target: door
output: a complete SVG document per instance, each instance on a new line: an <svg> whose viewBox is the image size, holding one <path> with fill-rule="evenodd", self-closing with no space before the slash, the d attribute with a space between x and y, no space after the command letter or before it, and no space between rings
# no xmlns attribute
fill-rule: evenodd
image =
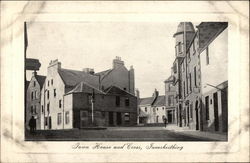
<svg viewBox="0 0 250 163"><path fill-rule="evenodd" d="M196 117L196 130L199 130L199 113L198 110L199 112L198 107L198 102L197 100L195 105Z"/></svg>
<svg viewBox="0 0 250 163"><path fill-rule="evenodd" d="M215 131L218 131L219 129L219 124L218 109L218 97L217 92L213 94L214 108L214 121Z"/></svg>
<svg viewBox="0 0 250 163"><path fill-rule="evenodd" d="M168 111L167 116L168 123L172 123L172 111Z"/></svg>
<svg viewBox="0 0 250 163"><path fill-rule="evenodd" d="M80 128L82 128L86 126L87 126L88 122L88 112L86 111L80 111Z"/></svg>
<svg viewBox="0 0 250 163"><path fill-rule="evenodd" d="M109 112L109 125L114 125L113 116L113 112Z"/></svg>
<svg viewBox="0 0 250 163"><path fill-rule="evenodd" d="M52 120L50 116L49 118L49 129L53 128L52 127Z"/></svg>
<svg viewBox="0 0 250 163"><path fill-rule="evenodd" d="M117 125L121 125L122 123L122 121L121 112L117 112L116 116L117 114Z"/></svg>

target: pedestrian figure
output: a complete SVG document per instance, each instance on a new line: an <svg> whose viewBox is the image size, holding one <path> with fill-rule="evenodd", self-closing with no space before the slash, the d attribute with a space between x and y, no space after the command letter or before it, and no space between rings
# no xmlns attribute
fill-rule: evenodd
<svg viewBox="0 0 250 163"><path fill-rule="evenodd" d="M34 133L36 128L36 118L35 120L34 116L32 116L29 122L30 132L30 133Z"/></svg>
<svg viewBox="0 0 250 163"><path fill-rule="evenodd" d="M166 129L167 123L167 118L165 116L164 121L165 127Z"/></svg>

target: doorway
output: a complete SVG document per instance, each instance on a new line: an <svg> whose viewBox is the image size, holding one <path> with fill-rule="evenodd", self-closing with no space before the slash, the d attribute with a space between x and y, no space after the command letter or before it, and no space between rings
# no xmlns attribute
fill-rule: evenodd
<svg viewBox="0 0 250 163"><path fill-rule="evenodd" d="M113 112L109 112L109 125L114 125L113 114Z"/></svg>
<svg viewBox="0 0 250 163"><path fill-rule="evenodd" d="M117 114L117 125L121 125L122 123L122 119L121 112L117 112L116 116Z"/></svg>
<svg viewBox="0 0 250 163"><path fill-rule="evenodd" d="M199 130L199 113L198 106L198 102L197 100L195 105L196 117L196 130Z"/></svg>
<svg viewBox="0 0 250 163"><path fill-rule="evenodd" d="M52 120L50 115L49 117L49 129L53 128L52 127Z"/></svg>
<svg viewBox="0 0 250 163"><path fill-rule="evenodd" d="M218 109L218 97L217 92L213 94L214 108L214 123L215 131L218 131L219 129L219 124Z"/></svg>
<svg viewBox="0 0 250 163"><path fill-rule="evenodd" d="M167 117L168 123L172 123L172 117L173 115L171 110L170 109L167 113Z"/></svg>

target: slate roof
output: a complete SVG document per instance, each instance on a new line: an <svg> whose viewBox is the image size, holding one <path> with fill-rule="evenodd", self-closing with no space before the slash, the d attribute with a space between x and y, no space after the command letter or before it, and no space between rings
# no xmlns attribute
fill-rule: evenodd
<svg viewBox="0 0 250 163"><path fill-rule="evenodd" d="M102 71L94 74L99 75L100 75L102 80L104 78L114 69L109 69L104 71Z"/></svg>
<svg viewBox="0 0 250 163"><path fill-rule="evenodd" d="M93 90L95 94L105 94L105 93L96 88L92 86L87 83L86 83L83 81L80 82L80 83L75 86L72 90L67 93L67 94L74 93L84 92L85 93L93 93Z"/></svg>
<svg viewBox="0 0 250 163"><path fill-rule="evenodd" d="M105 90L106 94L119 95L128 95L128 94L132 96L135 96L129 92L126 91L116 86L112 86L106 89Z"/></svg>
<svg viewBox="0 0 250 163"><path fill-rule="evenodd" d="M81 82L82 81L83 81L93 87L98 89L99 83L99 77L91 74L89 74L83 71L72 70L66 69L60 69L58 72L64 82L65 85L68 86L75 86Z"/></svg>
<svg viewBox="0 0 250 163"><path fill-rule="evenodd" d="M199 46L201 50L205 50L203 49L214 39L228 26L228 22L201 22L197 27L199 31Z"/></svg>
<svg viewBox="0 0 250 163"><path fill-rule="evenodd" d="M44 83L46 79L46 76L38 75L35 76L35 77L39 84L42 89Z"/></svg>
<svg viewBox="0 0 250 163"><path fill-rule="evenodd" d="M185 22L185 26L186 32L195 32L195 30L193 24L190 22ZM179 34L184 32L184 22L182 22L178 25L177 30L177 31L174 35L175 38L175 35Z"/></svg>
<svg viewBox="0 0 250 163"><path fill-rule="evenodd" d="M148 97L146 98L141 98L139 101L139 105L151 105L154 99L154 97Z"/></svg>
<svg viewBox="0 0 250 163"><path fill-rule="evenodd" d="M165 102L165 96L164 95L162 96L158 96L156 100L153 105L154 106L165 106L166 105Z"/></svg>

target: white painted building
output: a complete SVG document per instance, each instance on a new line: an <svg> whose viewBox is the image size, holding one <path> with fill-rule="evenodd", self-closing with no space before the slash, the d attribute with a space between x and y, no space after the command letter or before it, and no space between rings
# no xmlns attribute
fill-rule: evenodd
<svg viewBox="0 0 250 163"><path fill-rule="evenodd" d="M228 83L228 46L227 42L228 38L228 23L224 22L208 22L202 23L197 27L199 29L200 53L201 77L201 90L203 107L203 130L226 132L227 131L228 115L227 101L228 89L227 91Z"/></svg>

